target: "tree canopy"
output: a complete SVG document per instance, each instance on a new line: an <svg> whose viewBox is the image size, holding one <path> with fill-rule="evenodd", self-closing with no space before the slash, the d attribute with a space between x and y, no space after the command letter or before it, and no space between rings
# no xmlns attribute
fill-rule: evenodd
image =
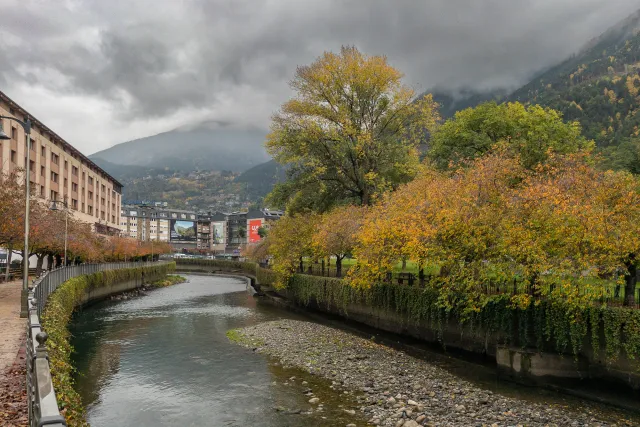
<svg viewBox="0 0 640 427"><path fill-rule="evenodd" d="M502 143L519 156L523 165L527 168L531 168L545 160L550 150L559 153L569 153L592 148L594 143L581 136L581 128L578 122L565 123L557 111L536 105L526 107L519 103L498 104L491 102L461 111L437 129L432 136L428 156L439 168L444 169L469 159L477 158L485 154L497 143Z"/></svg>
<svg viewBox="0 0 640 427"><path fill-rule="evenodd" d="M272 118L271 132L267 138L266 146L268 151L280 164L290 164L287 183L278 184L269 197L269 202L292 211L310 210L322 212L340 204L371 205L383 192L413 179L419 164L417 147L427 130L432 130L437 121L436 107L429 95L416 101L414 91L402 83L402 74L390 65L384 56L366 56L353 47L343 47L339 54L327 52L310 65L299 67L290 85L296 93L295 97L286 102Z"/></svg>

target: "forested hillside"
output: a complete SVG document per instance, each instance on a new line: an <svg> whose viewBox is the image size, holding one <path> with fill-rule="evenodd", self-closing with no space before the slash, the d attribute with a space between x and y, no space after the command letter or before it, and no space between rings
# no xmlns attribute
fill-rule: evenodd
<svg viewBox="0 0 640 427"><path fill-rule="evenodd" d="M584 135L596 142L605 155L610 166L628 169L640 172L640 164L635 160L640 146L640 68L640 12L637 12L589 43L584 50L543 74L509 96L508 100L551 107L561 112L567 121L577 120L581 123Z"/></svg>

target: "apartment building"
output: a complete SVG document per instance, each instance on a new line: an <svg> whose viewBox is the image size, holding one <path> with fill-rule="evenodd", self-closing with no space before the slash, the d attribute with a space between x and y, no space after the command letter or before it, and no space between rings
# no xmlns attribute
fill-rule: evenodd
<svg viewBox="0 0 640 427"><path fill-rule="evenodd" d="M278 219L284 214L280 211L258 210L247 212L223 213L198 213L191 211L165 208L161 206L139 205L126 205L122 207L120 224L121 234L142 241L161 241L170 243L174 250L194 250L217 254L230 253L238 253L246 244L259 242L260 238L258 231L261 227L269 228L272 222Z"/></svg>
<svg viewBox="0 0 640 427"><path fill-rule="evenodd" d="M24 122L28 116L32 123L30 151L30 178L31 186L37 196L48 201L55 200L66 201L68 208L75 218L90 224L96 232L104 234L119 233L122 185L102 169L4 94L0 91L0 115L14 117ZM0 127L12 139L0 141L0 160L1 170L6 173L26 168L26 145L27 137L22 126L12 120L0 119Z"/></svg>

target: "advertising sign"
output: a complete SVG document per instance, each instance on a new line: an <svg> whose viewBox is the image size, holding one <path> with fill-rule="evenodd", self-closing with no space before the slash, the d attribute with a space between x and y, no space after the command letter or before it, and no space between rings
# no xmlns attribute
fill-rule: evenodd
<svg viewBox="0 0 640 427"><path fill-rule="evenodd" d="M175 220L171 220L171 224L170 237L171 242L195 242L197 234L196 231L196 223L192 221Z"/></svg>
<svg viewBox="0 0 640 427"><path fill-rule="evenodd" d="M255 243L260 241L261 239L260 235L258 233L259 228L262 226L262 220L260 219L256 219L254 220L250 220L249 223L249 243Z"/></svg>
<svg viewBox="0 0 640 427"><path fill-rule="evenodd" d="M213 233L213 243L216 244L224 244L224 224L221 222L217 223L212 223Z"/></svg>

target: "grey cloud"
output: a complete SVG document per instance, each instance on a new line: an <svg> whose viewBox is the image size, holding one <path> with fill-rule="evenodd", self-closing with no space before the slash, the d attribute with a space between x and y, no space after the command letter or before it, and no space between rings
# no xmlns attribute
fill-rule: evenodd
<svg viewBox="0 0 640 427"><path fill-rule="evenodd" d="M250 0L133 1L122 0L102 1L26 2L15 0L0 0L3 23L0 27L0 84L9 87L17 81L47 85L50 90L109 100L120 119L139 120L168 116L183 108L214 110L211 120L226 123L233 117L239 127L267 123L269 114L289 96L287 85L298 65L308 63L326 50L337 50L341 45L353 44L369 54L386 54L391 62L406 73L407 81L420 90L436 87L452 89L514 87L525 82L533 73L562 59L608 27L640 6L636 0L396 0L296 0L261 2ZM52 71L66 77L63 81L51 82L47 75ZM220 108L236 108L221 118Z"/></svg>

